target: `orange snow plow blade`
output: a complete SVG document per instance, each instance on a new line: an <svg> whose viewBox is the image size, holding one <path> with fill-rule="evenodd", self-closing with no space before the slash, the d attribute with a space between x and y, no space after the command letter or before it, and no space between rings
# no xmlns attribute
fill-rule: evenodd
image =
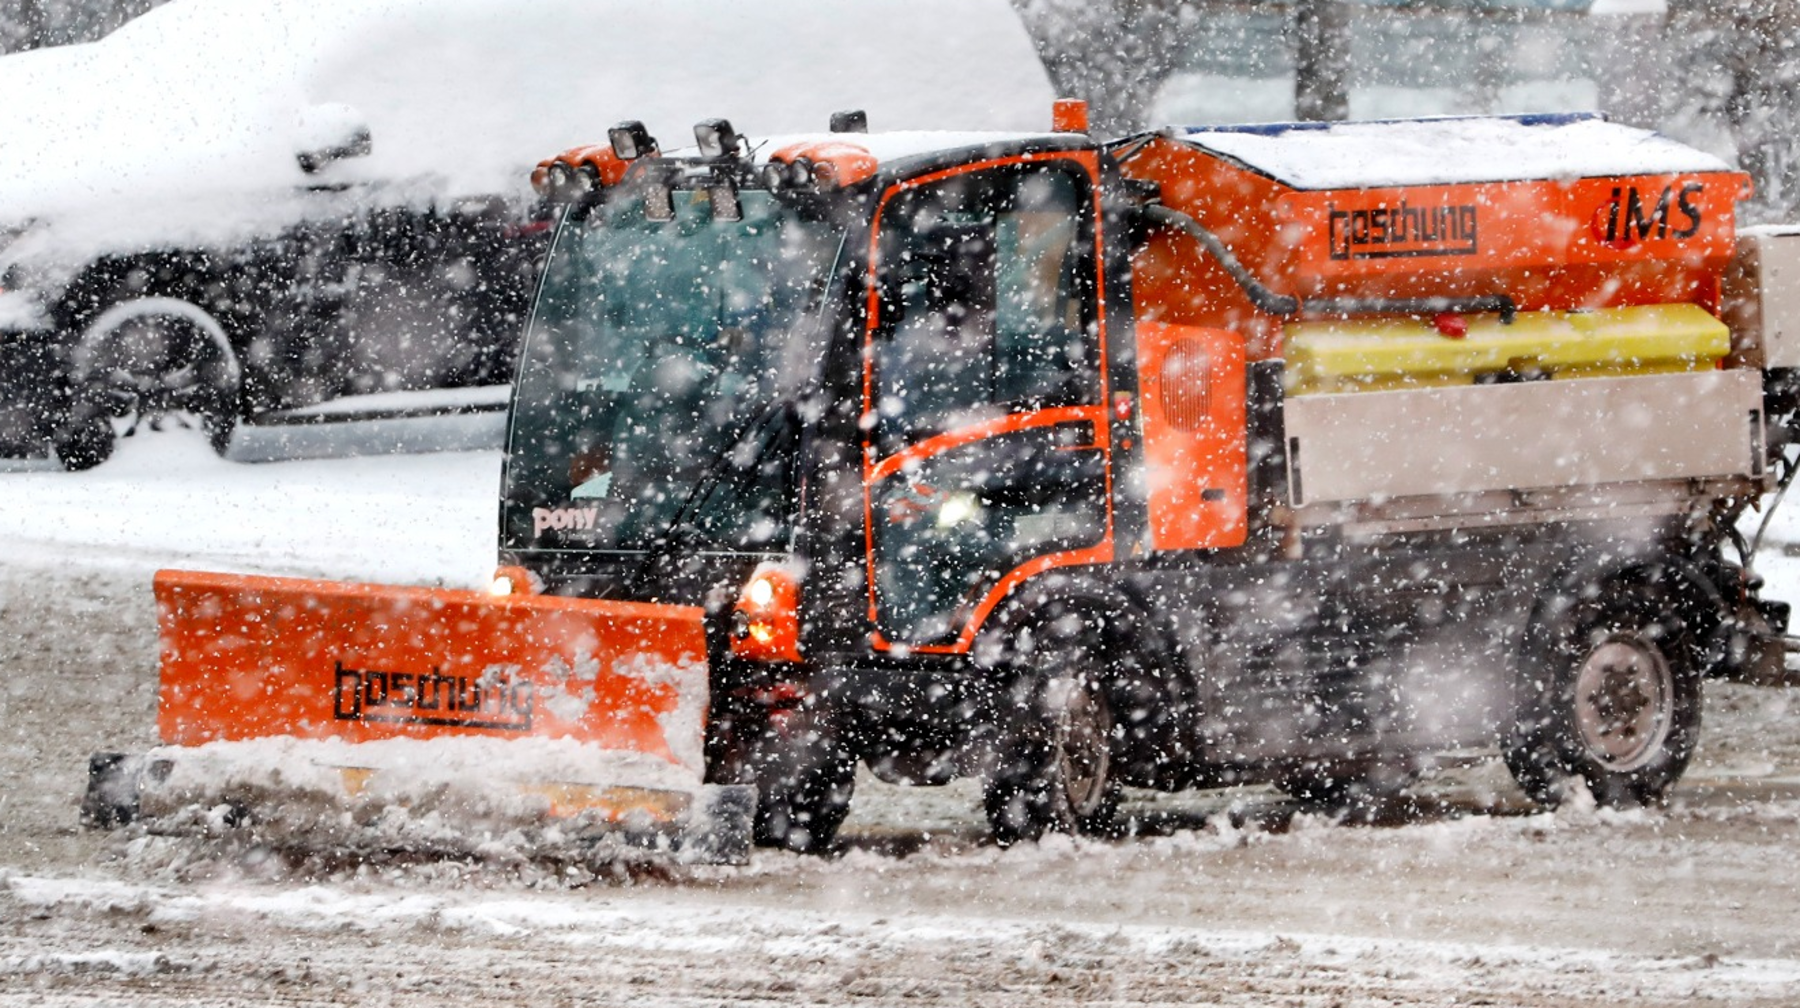
<svg viewBox="0 0 1800 1008"><path fill-rule="evenodd" d="M161 645L160 747L141 757L96 754L83 818L103 827L143 819L217 821L228 806L227 819L272 822L269 806L350 808L380 818L391 839L394 810L430 809L435 821L467 820L473 842L551 823L559 841L584 831L623 833L634 848L685 849L698 860L737 860L746 854L754 795L744 787L704 785L703 743L708 705L703 610L692 607L163 570L154 579Z"/></svg>
<svg viewBox="0 0 1800 1008"><path fill-rule="evenodd" d="M159 729L165 743L181 745L279 735L352 741L466 735L567 737L609 748L639 751L678 763L698 756L694 740L670 739L660 719L676 714L681 700L676 677L647 672L705 667L701 609L532 595L493 597L474 592L163 570L155 580L162 648Z"/></svg>

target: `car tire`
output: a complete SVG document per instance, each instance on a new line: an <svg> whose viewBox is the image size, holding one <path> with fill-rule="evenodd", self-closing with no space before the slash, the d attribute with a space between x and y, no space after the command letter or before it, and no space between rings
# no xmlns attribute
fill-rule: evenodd
<svg viewBox="0 0 1800 1008"><path fill-rule="evenodd" d="M91 469L107 461L113 453L115 433L109 420L105 416L91 415L78 422L71 418L52 434L52 449L58 461L64 469L73 472Z"/></svg>
<svg viewBox="0 0 1800 1008"><path fill-rule="evenodd" d="M822 853L833 849L839 829L848 814L855 783L855 760L841 735L840 727L828 713L805 704L795 708L770 710L767 722L748 743L744 756L749 778L756 784L758 799L754 822L754 842L759 846L779 848L801 853Z"/></svg>
<svg viewBox="0 0 1800 1008"><path fill-rule="evenodd" d="M134 297L118 301L94 317L73 349L70 374L70 406L54 440L59 459L70 469L90 468L111 455L114 421L128 421L127 434L144 422L155 426L170 414L186 414L202 429L213 449L222 454L227 448L237 420L242 384L241 365L222 326L210 313L188 301L166 297Z"/></svg>

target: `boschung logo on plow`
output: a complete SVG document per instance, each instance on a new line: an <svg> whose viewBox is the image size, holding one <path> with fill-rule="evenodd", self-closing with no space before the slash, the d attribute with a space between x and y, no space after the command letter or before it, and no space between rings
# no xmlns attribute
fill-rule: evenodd
<svg viewBox="0 0 1800 1008"><path fill-rule="evenodd" d="M476 677L443 675L435 668L428 674L352 669L339 662L335 666L334 714L337 720L475 728L528 733L532 725L534 702L533 684L492 671Z"/></svg>

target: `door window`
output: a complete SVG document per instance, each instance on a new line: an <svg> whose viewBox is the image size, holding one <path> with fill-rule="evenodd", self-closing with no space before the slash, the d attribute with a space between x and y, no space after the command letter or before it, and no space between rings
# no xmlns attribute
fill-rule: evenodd
<svg viewBox="0 0 1800 1008"><path fill-rule="evenodd" d="M878 628L886 640L916 644L953 641L1003 580L1028 562L1093 547L1107 537L1105 417L1090 184L1074 161L972 171L906 189L888 201L878 221L878 306L871 339L872 393L867 406L873 590Z"/></svg>

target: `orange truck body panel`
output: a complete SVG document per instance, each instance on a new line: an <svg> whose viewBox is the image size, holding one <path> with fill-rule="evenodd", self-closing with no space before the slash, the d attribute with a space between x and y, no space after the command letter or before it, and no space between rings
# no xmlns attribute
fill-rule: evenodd
<svg viewBox="0 0 1800 1008"><path fill-rule="evenodd" d="M1151 545L1156 550L1215 549L1242 545L1247 535L1246 381L1243 339L1233 332L1145 321L1137 327L1138 356L1145 406L1142 417L1145 456L1148 464L1148 504Z"/></svg>
<svg viewBox="0 0 1800 1008"><path fill-rule="evenodd" d="M706 654L700 608L525 595L494 597L474 592L163 570L154 579L162 650L159 730L165 743L184 746L276 736L357 741L454 736L569 738L608 749L635 751L681 764L677 753L698 751L699 739L670 739L664 725L702 723L703 719L674 717L681 705L705 704Z"/></svg>
<svg viewBox="0 0 1800 1008"><path fill-rule="evenodd" d="M1218 236L1244 266L1273 291L1306 299L1322 297L1417 298L1509 294L1523 312L1690 302L1717 311L1720 279L1734 252L1735 201L1745 193L1745 175L1722 172L1308 190L1297 188L1192 144L1166 137L1156 139L1124 165L1125 175L1158 183L1164 204L1190 216ZM1283 356L1281 317L1259 311L1226 271L1187 236L1165 231L1156 235L1134 259L1134 299L1142 319L1240 331L1251 361Z"/></svg>

